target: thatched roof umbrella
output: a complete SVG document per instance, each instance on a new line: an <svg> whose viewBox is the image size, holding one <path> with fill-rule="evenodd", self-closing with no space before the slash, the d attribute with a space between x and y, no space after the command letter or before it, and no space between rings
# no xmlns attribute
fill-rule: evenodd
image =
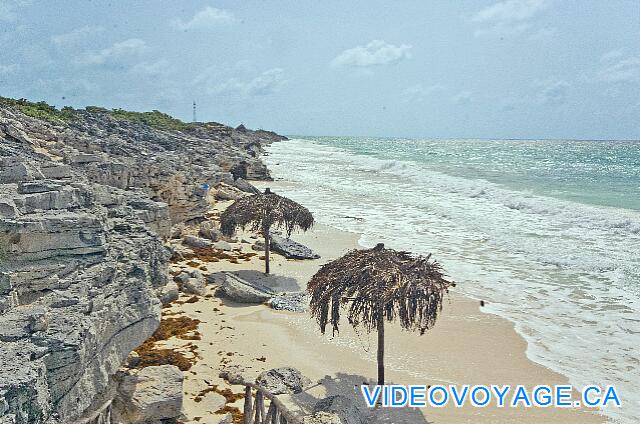
<svg viewBox="0 0 640 424"><path fill-rule="evenodd" d="M378 333L378 384L384 384L384 320L391 321L398 320L403 329L417 331L422 335L434 325L441 309L444 295L454 283L446 279L439 264L430 260L430 256L424 257L384 248L382 243L373 248L365 250L353 250L342 257L326 264L314 275L308 284L307 289L311 297L310 307L312 316L316 318L323 335L330 322L334 334L338 331L341 312L347 312L347 320L354 328L363 327L368 333L375 329Z"/></svg>
<svg viewBox="0 0 640 424"><path fill-rule="evenodd" d="M264 193L251 195L238 199L221 214L220 223L222 233L229 236L233 234L238 227L243 229L248 227L253 231L259 231L263 234L265 241L265 273L269 275L270 232L272 227L284 229L288 238L295 229L306 231L314 224L314 218L308 209L290 199L277 195L267 188Z"/></svg>

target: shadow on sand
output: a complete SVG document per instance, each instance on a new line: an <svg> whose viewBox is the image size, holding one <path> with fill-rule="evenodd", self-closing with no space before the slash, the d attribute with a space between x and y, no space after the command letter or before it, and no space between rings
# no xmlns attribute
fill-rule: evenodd
<svg viewBox="0 0 640 424"><path fill-rule="evenodd" d="M413 408L382 408L372 409L367 406L362 396L360 386L363 384L375 384L374 381L361 376L343 373L339 373L334 377L330 376L326 376L319 381L319 385L325 386L328 396L341 395L349 398L360 410L365 419L368 424L431 424L425 418L419 409ZM292 397L298 406L309 413L314 412L308 409L310 405L311 409L315 403L320 400L308 392L304 392ZM387 384L393 384L391 381Z"/></svg>

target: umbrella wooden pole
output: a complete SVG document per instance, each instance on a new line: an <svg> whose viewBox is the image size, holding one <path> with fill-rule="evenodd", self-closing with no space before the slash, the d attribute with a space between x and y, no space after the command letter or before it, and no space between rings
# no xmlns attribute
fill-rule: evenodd
<svg viewBox="0 0 640 424"><path fill-rule="evenodd" d="M264 228L265 248L265 274L269 274L270 272L270 255L269 257L270 249L270 233L268 228Z"/></svg>
<svg viewBox="0 0 640 424"><path fill-rule="evenodd" d="M378 350L377 354L378 374L378 385L384 385L384 329L384 317L382 311L381 311L378 318L377 328L378 336Z"/></svg>

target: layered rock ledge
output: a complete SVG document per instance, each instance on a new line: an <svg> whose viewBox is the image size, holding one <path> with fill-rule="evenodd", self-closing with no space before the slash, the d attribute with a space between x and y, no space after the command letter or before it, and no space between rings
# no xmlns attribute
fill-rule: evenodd
<svg viewBox="0 0 640 424"><path fill-rule="evenodd" d="M167 267L170 254L163 243L177 224L200 219L210 207L210 191L220 184L246 191L251 189L244 179L270 179L268 171L259 158L263 144L283 139L274 133L230 128L217 123L184 124L177 128L150 125L97 107L67 112L65 119L39 119L25 114L14 104L0 103L0 423L74 423L90 416L117 396L117 372L131 351L144 342L157 329L160 318L160 300L169 281Z"/></svg>

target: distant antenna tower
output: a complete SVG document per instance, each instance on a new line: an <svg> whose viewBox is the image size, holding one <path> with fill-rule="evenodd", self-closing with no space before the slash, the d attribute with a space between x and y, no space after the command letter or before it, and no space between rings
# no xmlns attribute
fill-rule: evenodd
<svg viewBox="0 0 640 424"><path fill-rule="evenodd" d="M197 122L196 106L196 102L194 99L193 104L193 121L194 123Z"/></svg>

